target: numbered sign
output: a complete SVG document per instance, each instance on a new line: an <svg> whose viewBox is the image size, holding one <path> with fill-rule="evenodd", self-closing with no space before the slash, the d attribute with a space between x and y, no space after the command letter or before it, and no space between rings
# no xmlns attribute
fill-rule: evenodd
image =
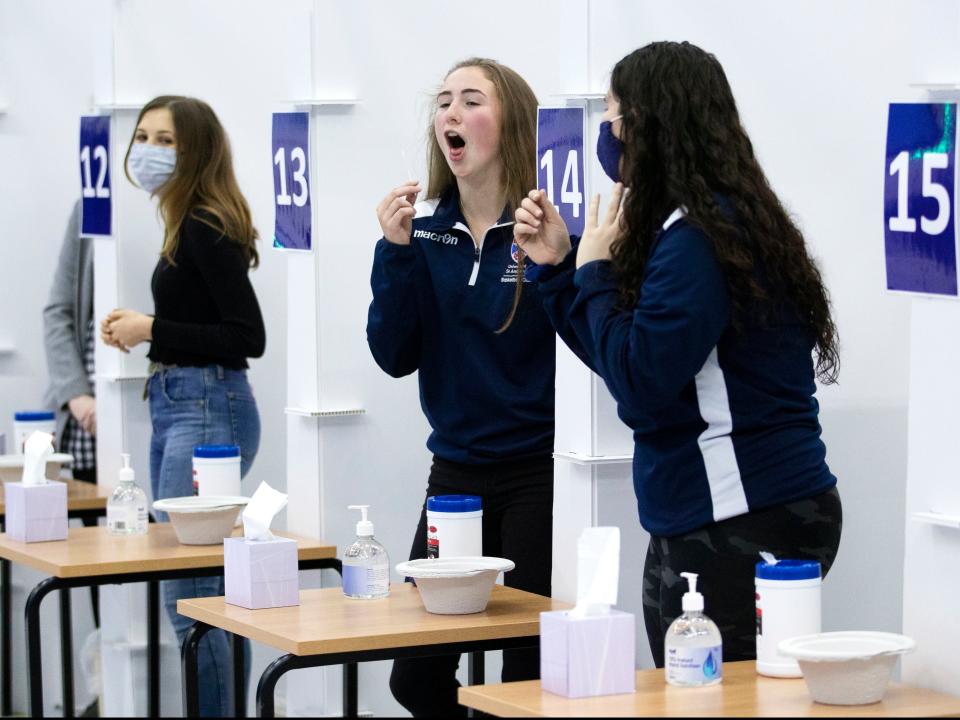
<svg viewBox="0 0 960 720"><path fill-rule="evenodd" d="M571 235L581 235L583 231L586 207L584 203L583 181L584 175L583 168L584 109L580 107L548 108L540 107L538 111L537 140L538 188L545 189L550 200L558 209Z"/></svg>
<svg viewBox="0 0 960 720"><path fill-rule="evenodd" d="M82 233L88 236L92 235L107 236L111 235L111 215L112 205L109 160L110 134L110 116L81 116L80 121L80 138L79 149L82 208Z"/></svg>
<svg viewBox="0 0 960 720"><path fill-rule="evenodd" d="M274 239L274 247L286 249L310 250L312 221L310 198L309 159L309 113L274 113L272 129L273 169L276 217Z"/></svg>
<svg viewBox="0 0 960 720"><path fill-rule="evenodd" d="M888 118L884 198L884 222L887 287L891 290L953 296L958 294L956 231L954 217L957 104L890 104Z"/></svg>

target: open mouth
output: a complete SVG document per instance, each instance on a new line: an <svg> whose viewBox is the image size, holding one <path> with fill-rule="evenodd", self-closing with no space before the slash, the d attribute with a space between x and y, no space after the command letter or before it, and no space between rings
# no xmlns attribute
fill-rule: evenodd
<svg viewBox="0 0 960 720"><path fill-rule="evenodd" d="M451 150L459 150L465 147L465 141L459 134L454 131L447 131L445 135L448 145Z"/></svg>

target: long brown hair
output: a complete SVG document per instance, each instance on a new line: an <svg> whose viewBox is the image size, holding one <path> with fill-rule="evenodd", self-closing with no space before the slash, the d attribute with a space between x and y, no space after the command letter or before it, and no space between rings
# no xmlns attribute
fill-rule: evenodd
<svg viewBox="0 0 960 720"><path fill-rule="evenodd" d="M650 251L662 223L675 208L684 207L686 220L707 235L724 275L731 303L731 324L736 331L754 322L764 323L790 309L808 328L817 354L816 375L825 384L836 382L839 370L839 343L829 299L819 268L809 253L802 234L774 192L760 166L750 140L741 123L732 91L720 63L714 56L689 43L657 42L640 48L619 61L611 74L611 88L622 114L623 168L624 184L631 189L624 202L624 232L610 247L618 277L621 304L630 309L636 304Z"/></svg>
<svg viewBox="0 0 960 720"><path fill-rule="evenodd" d="M145 104L137 119L137 127L146 113L159 108L166 108L170 111L174 126L177 156L175 169L170 179L155 191L159 201L158 210L165 226L164 238L161 255L173 265L182 225L188 216L207 224L223 236L241 245L252 267L259 266L259 256L256 247L257 231L253 224L250 208L239 188L234 172L229 141L221 123L210 106L199 99L182 96L160 96ZM132 137L124 161L124 171L132 182L127 162L134 141Z"/></svg>
<svg viewBox="0 0 960 720"><path fill-rule="evenodd" d="M525 196L536 184L535 156L536 152L536 116L538 101L528 83L514 70L492 59L475 57L458 62L446 73L445 78L457 70L470 67L478 67L494 86L500 105L500 138L499 149L503 172L502 183L505 189L506 203L511 213L517 209ZM428 181L426 197L432 199L441 197L456 180L437 141L432 116L427 131L428 155ZM510 326L517 312L521 298L524 274L524 257L521 251L518 255L517 281L513 306L505 322L497 332L502 333Z"/></svg>

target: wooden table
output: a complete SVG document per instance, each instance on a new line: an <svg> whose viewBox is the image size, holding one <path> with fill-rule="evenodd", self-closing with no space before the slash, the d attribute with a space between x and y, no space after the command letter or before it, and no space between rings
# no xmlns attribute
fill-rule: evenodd
<svg viewBox="0 0 960 720"><path fill-rule="evenodd" d="M543 691L538 680L459 689L458 699L462 705L496 716L534 717L700 716L721 717L845 717L960 716L960 699L912 686L892 684L882 702L859 706L836 706L814 703L809 696L803 679L775 679L757 675L754 661L724 663L724 680L720 685L706 688L676 688L666 685L662 670L637 671L637 692L633 694L571 699Z"/></svg>
<svg viewBox="0 0 960 720"><path fill-rule="evenodd" d="M0 558L0 600L2 604L0 611L0 664L3 668L3 674L0 680L0 715L7 716L12 715L12 675L10 630L12 625L12 614L10 590L11 586L11 569L10 560ZM86 521L105 515L107 502L111 491L96 484L70 479L65 481L67 485L67 498L68 518L80 518ZM4 483L0 481L0 532L5 531L5 506Z"/></svg>
<svg viewBox="0 0 960 720"><path fill-rule="evenodd" d="M425 612L417 588L408 583L392 583L390 597L376 600L358 600L344 597L340 588L300 591L301 604L297 607L251 610L227 604L223 597L178 600L178 612L197 621L184 645L184 671L185 715L194 716L197 708L196 643L205 631L216 627L287 652L271 664L262 675L257 690L258 713L264 717L274 717L274 687L282 675L291 669L339 664L351 666L363 661L468 653L475 653L470 661L471 682L483 682L483 651L539 645L539 612L570 608L568 604L497 584L485 612L466 615L436 615ZM344 716L356 716L357 709L355 699L349 707L345 701Z"/></svg>
<svg viewBox="0 0 960 720"><path fill-rule="evenodd" d="M61 647L65 716L73 710L72 643L69 588L138 582L148 582L148 675L150 679L149 712L151 717L159 716L159 581L220 575L223 571L223 545L181 546L170 523L149 524L147 534L136 536L115 536L108 533L106 527L71 528L65 541L23 543L11 540L7 535L0 535L0 557L51 575L39 583L29 595L26 607L28 682L31 714L36 717L43 714L42 695L40 625L40 606L44 597L53 590L60 590ZM313 540L283 533L276 534L298 540L299 569L329 568L340 570L335 547Z"/></svg>

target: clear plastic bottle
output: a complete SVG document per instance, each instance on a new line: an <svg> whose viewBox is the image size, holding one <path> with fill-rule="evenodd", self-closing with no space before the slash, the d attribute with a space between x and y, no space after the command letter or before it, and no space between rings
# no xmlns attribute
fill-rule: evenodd
<svg viewBox="0 0 960 720"><path fill-rule="evenodd" d="M356 525L357 540L345 550L342 563L343 579L343 592L346 597L361 599L374 599L389 596L389 575L390 567L387 551L374 537L374 526L367 518L368 505L350 505L347 509L360 509L362 519Z"/></svg>
<svg viewBox="0 0 960 720"><path fill-rule="evenodd" d="M130 465L130 454L122 454L123 466L119 472L119 483L112 493L107 505L107 526L109 534L122 535L137 535L147 533L148 520L146 494L135 484L135 474Z"/></svg>
<svg viewBox="0 0 960 720"><path fill-rule="evenodd" d="M697 573L680 573L689 581L689 592L683 595L682 604L683 614L671 623L665 637L665 675L668 684L680 687L704 687L722 682L722 638L716 624L703 613L704 605L703 595L696 591Z"/></svg>

